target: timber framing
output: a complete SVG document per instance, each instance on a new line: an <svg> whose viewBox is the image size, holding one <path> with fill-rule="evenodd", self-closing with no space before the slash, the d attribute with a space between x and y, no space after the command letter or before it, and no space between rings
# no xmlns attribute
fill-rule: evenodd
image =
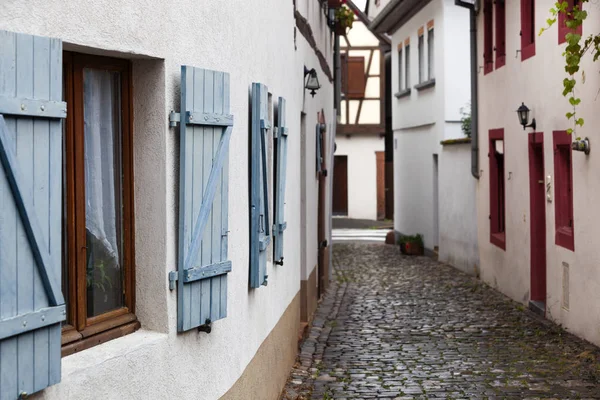
<svg viewBox="0 0 600 400"><path fill-rule="evenodd" d="M318 47L311 27L309 23L306 18L302 16L298 10L295 10L294 13L296 24L296 26L302 35L307 41L315 53L320 63L321 68L331 83L333 81L333 75L330 67L324 55Z"/></svg>

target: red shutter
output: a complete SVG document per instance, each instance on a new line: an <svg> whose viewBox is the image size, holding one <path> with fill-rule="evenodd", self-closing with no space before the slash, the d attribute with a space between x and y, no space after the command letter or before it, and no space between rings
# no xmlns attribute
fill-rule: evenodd
<svg viewBox="0 0 600 400"><path fill-rule="evenodd" d="M347 98L352 99L359 99L364 97L366 80L365 79L365 62L364 57L348 57L347 70Z"/></svg>
<svg viewBox="0 0 600 400"><path fill-rule="evenodd" d="M535 55L535 0L521 0L521 59L523 61Z"/></svg>
<svg viewBox="0 0 600 400"><path fill-rule="evenodd" d="M499 68L505 65L506 59L506 46L505 42L506 38L506 33L505 4L506 0L496 0L495 5L495 27L496 33L495 42L496 68Z"/></svg>
<svg viewBox="0 0 600 400"><path fill-rule="evenodd" d="M555 194L555 243L558 245L574 251L573 201L572 178L572 161L571 136L564 131L553 131L554 147L554 168L555 176L554 180Z"/></svg>
<svg viewBox="0 0 600 400"><path fill-rule="evenodd" d="M489 155L490 197L490 242L506 251L505 206L505 201L504 152L505 145L504 142L504 129L494 129L489 131ZM503 141L503 150L501 154L496 152L496 142Z"/></svg>
<svg viewBox="0 0 600 400"><path fill-rule="evenodd" d="M493 7L492 0L484 0L484 55L484 74L490 73L493 69Z"/></svg>
<svg viewBox="0 0 600 400"><path fill-rule="evenodd" d="M567 27L566 23L568 18L565 14L561 13L559 14L558 35L558 43L561 44L566 42L566 37L565 39L566 34L570 33L574 33L582 35L582 24L576 30L572 30ZM576 7L579 9L581 6L581 2L578 0L566 0L568 4L568 8L567 9L569 13L573 12L574 8Z"/></svg>

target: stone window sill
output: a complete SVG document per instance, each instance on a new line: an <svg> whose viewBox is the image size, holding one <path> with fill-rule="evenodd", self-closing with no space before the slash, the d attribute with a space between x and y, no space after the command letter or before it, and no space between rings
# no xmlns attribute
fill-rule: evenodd
<svg viewBox="0 0 600 400"><path fill-rule="evenodd" d="M398 99L409 96L411 92L411 88L406 88L394 94L394 96Z"/></svg>
<svg viewBox="0 0 600 400"><path fill-rule="evenodd" d="M414 86L415 88L416 89L420 91L421 90L433 87L435 86L435 78L429 80L418 84Z"/></svg>

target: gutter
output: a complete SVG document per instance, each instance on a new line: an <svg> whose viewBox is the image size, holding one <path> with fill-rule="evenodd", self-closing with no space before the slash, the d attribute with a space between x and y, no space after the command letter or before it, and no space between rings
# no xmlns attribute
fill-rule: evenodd
<svg viewBox="0 0 600 400"><path fill-rule="evenodd" d="M470 10L470 44L471 50L470 54L471 80L471 173L474 178L479 179L480 177L479 169L478 122L478 84L477 45L477 16L479 9L478 4L479 0L474 0L473 3L461 0L455 0L455 5L461 7L466 8Z"/></svg>

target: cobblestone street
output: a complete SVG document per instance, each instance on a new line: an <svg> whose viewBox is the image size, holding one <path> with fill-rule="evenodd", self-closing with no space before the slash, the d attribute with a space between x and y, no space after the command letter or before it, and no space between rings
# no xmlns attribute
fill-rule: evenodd
<svg viewBox="0 0 600 400"><path fill-rule="evenodd" d="M470 276L425 257L405 257L400 255L396 245L343 243L333 246L335 275L331 287L320 304L281 399L343 399L347 398L410 399L444 398L449 399L600 399L600 349L569 334L547 321L535 316L522 306Z"/></svg>

